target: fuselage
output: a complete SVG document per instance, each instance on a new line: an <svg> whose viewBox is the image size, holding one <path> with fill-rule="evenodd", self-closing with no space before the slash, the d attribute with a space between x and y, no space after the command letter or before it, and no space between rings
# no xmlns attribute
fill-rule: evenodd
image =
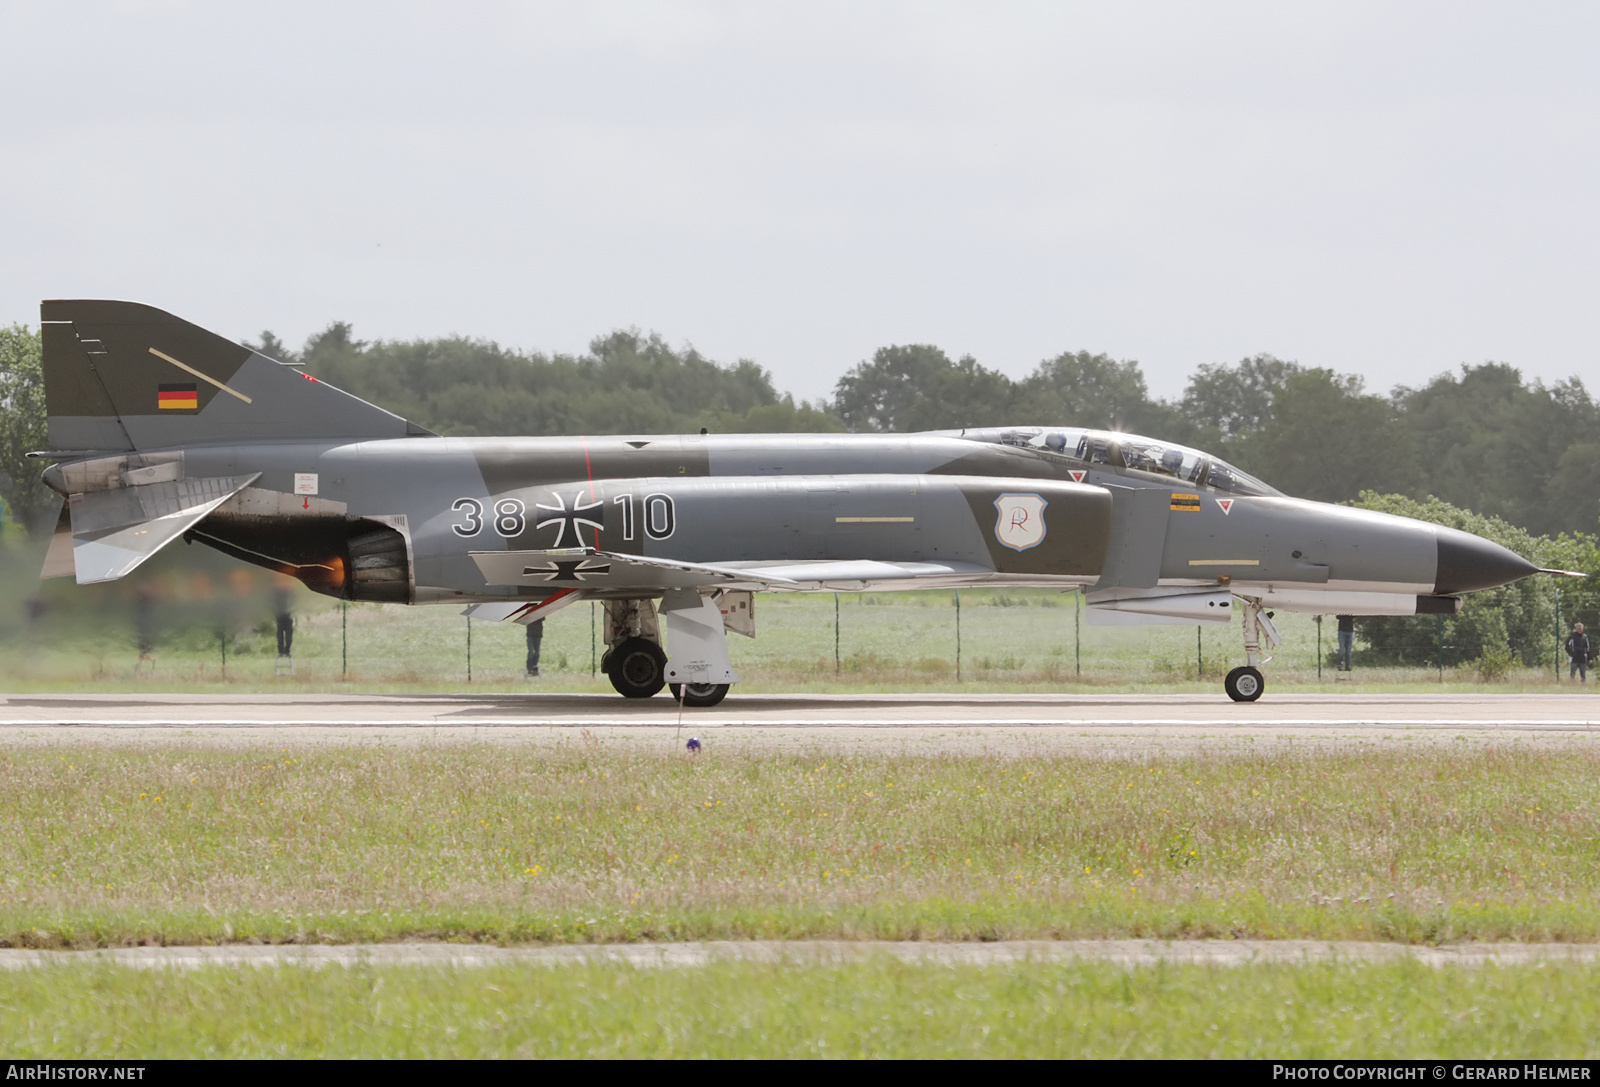
<svg viewBox="0 0 1600 1087"><path fill-rule="evenodd" d="M1363 610L1360 599L1325 608L1335 596L1364 593L1415 599L1498 585L1532 571L1532 565L1480 538L1407 519L1282 496L1217 460L1241 486L1220 486L1142 467L1113 464L1014 439L1017 434L1056 434L1047 428L903 435L734 435L525 438L399 438L352 442L265 442L184 449L183 476L260 476L206 519L191 535L247 560L291 572L316 589L338 595L416 603L537 597L544 587L489 585L471 555L488 551L592 550L695 563L747 565L864 561L942 564L940 579L896 586L998 584L1100 587L1109 566L1120 571L1119 584L1136 588L1223 585L1299 610ZM1022 514L999 509L1003 496L1027 496ZM1032 510L1040 520L1032 526L1000 523Z"/></svg>

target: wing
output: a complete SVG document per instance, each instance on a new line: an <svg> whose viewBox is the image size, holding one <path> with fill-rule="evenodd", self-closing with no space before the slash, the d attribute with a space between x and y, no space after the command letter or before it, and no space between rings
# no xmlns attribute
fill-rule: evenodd
<svg viewBox="0 0 1600 1087"><path fill-rule="evenodd" d="M635 590L650 593L677 589L769 591L861 591L881 586L907 588L906 581L917 581L930 588L991 583L998 577L993 569L973 563L947 562L890 562L873 560L702 564L587 549L574 548L553 550L478 552L469 553L489 584L558 590L580 587L587 591Z"/></svg>
<svg viewBox="0 0 1600 1087"><path fill-rule="evenodd" d="M587 548L549 550L477 552L469 553L489 584L543 588L553 591L578 587L594 590L636 590L651 593L674 589L799 589L803 586L779 575L751 574L718 565L692 563L599 551Z"/></svg>

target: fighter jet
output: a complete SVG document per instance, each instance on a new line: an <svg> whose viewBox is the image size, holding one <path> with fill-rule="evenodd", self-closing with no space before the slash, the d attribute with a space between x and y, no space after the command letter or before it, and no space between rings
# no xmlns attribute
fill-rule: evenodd
<svg viewBox="0 0 1600 1087"><path fill-rule="evenodd" d="M468 614L528 623L582 600L604 605L605 673L622 696L646 699L667 686L685 705L714 706L736 681L725 632L755 636L753 593L1032 586L1086 593L1090 623L1228 624L1238 614L1247 663L1228 673L1224 689L1237 702L1263 694L1263 647L1277 644L1274 611L1382 615L1455 613L1464 593L1510 583L1537 571L1532 563L1487 539L1418 521L1289 497L1217 457L1158 439L1070 426L1040 425L910 434L444 438L287 365L152 307L123 301L63 300L41 305L49 445L44 480L66 499L44 572L86 584L122 578L179 537L297 578L311 589L349 601L465 605Z"/></svg>

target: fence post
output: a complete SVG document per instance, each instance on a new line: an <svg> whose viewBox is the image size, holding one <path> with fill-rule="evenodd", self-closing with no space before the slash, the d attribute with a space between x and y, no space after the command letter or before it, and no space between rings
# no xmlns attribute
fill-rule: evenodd
<svg viewBox="0 0 1600 1087"><path fill-rule="evenodd" d="M348 601L341 600L341 677L348 677L348 650L347 627L347 617Z"/></svg>
<svg viewBox="0 0 1600 1087"><path fill-rule="evenodd" d="M835 665L836 675L840 672L841 668L840 659L840 610L839 595L836 591L834 594L835 608Z"/></svg>
<svg viewBox="0 0 1600 1087"><path fill-rule="evenodd" d="M1443 618L1442 614L1436 614L1436 634L1438 678L1441 685L1443 681L1442 672L1442 655L1443 647L1442 640Z"/></svg>
<svg viewBox="0 0 1600 1087"><path fill-rule="evenodd" d="M1196 630L1197 636L1197 680L1203 680L1203 656L1202 635L1203 627L1197 624Z"/></svg>
<svg viewBox="0 0 1600 1087"><path fill-rule="evenodd" d="M470 614L466 619L466 680L469 685L472 681L472 620Z"/></svg>
<svg viewBox="0 0 1600 1087"><path fill-rule="evenodd" d="M1075 672L1077 678L1081 679L1081 634L1080 621L1083 596L1082 592L1075 592L1074 597L1075 602L1074 611Z"/></svg>
<svg viewBox="0 0 1600 1087"><path fill-rule="evenodd" d="M596 603L591 600L591 678L597 677L597 649L596 626Z"/></svg>
<svg viewBox="0 0 1600 1087"><path fill-rule="evenodd" d="M1319 614L1314 617L1317 629L1317 676L1320 684L1322 680L1323 662L1323 643L1322 639L1323 629L1323 615Z"/></svg>
<svg viewBox="0 0 1600 1087"><path fill-rule="evenodd" d="M1560 608L1560 595L1558 584L1554 589L1556 643L1555 662L1555 679L1558 685L1560 681L1560 669L1562 652L1564 648L1563 625Z"/></svg>
<svg viewBox="0 0 1600 1087"><path fill-rule="evenodd" d="M960 592L958 588L954 592L955 616L956 648L956 679L959 684L961 677L961 611Z"/></svg>

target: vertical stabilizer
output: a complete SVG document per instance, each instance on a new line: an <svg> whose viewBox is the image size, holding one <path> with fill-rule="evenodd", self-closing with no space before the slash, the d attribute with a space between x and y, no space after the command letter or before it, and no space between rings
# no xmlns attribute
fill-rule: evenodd
<svg viewBox="0 0 1600 1087"><path fill-rule="evenodd" d="M391 413L159 309L131 302L99 300L60 300L42 302L43 365L51 451L122 452L196 444L281 439L357 440L425 435L430 433Z"/></svg>

